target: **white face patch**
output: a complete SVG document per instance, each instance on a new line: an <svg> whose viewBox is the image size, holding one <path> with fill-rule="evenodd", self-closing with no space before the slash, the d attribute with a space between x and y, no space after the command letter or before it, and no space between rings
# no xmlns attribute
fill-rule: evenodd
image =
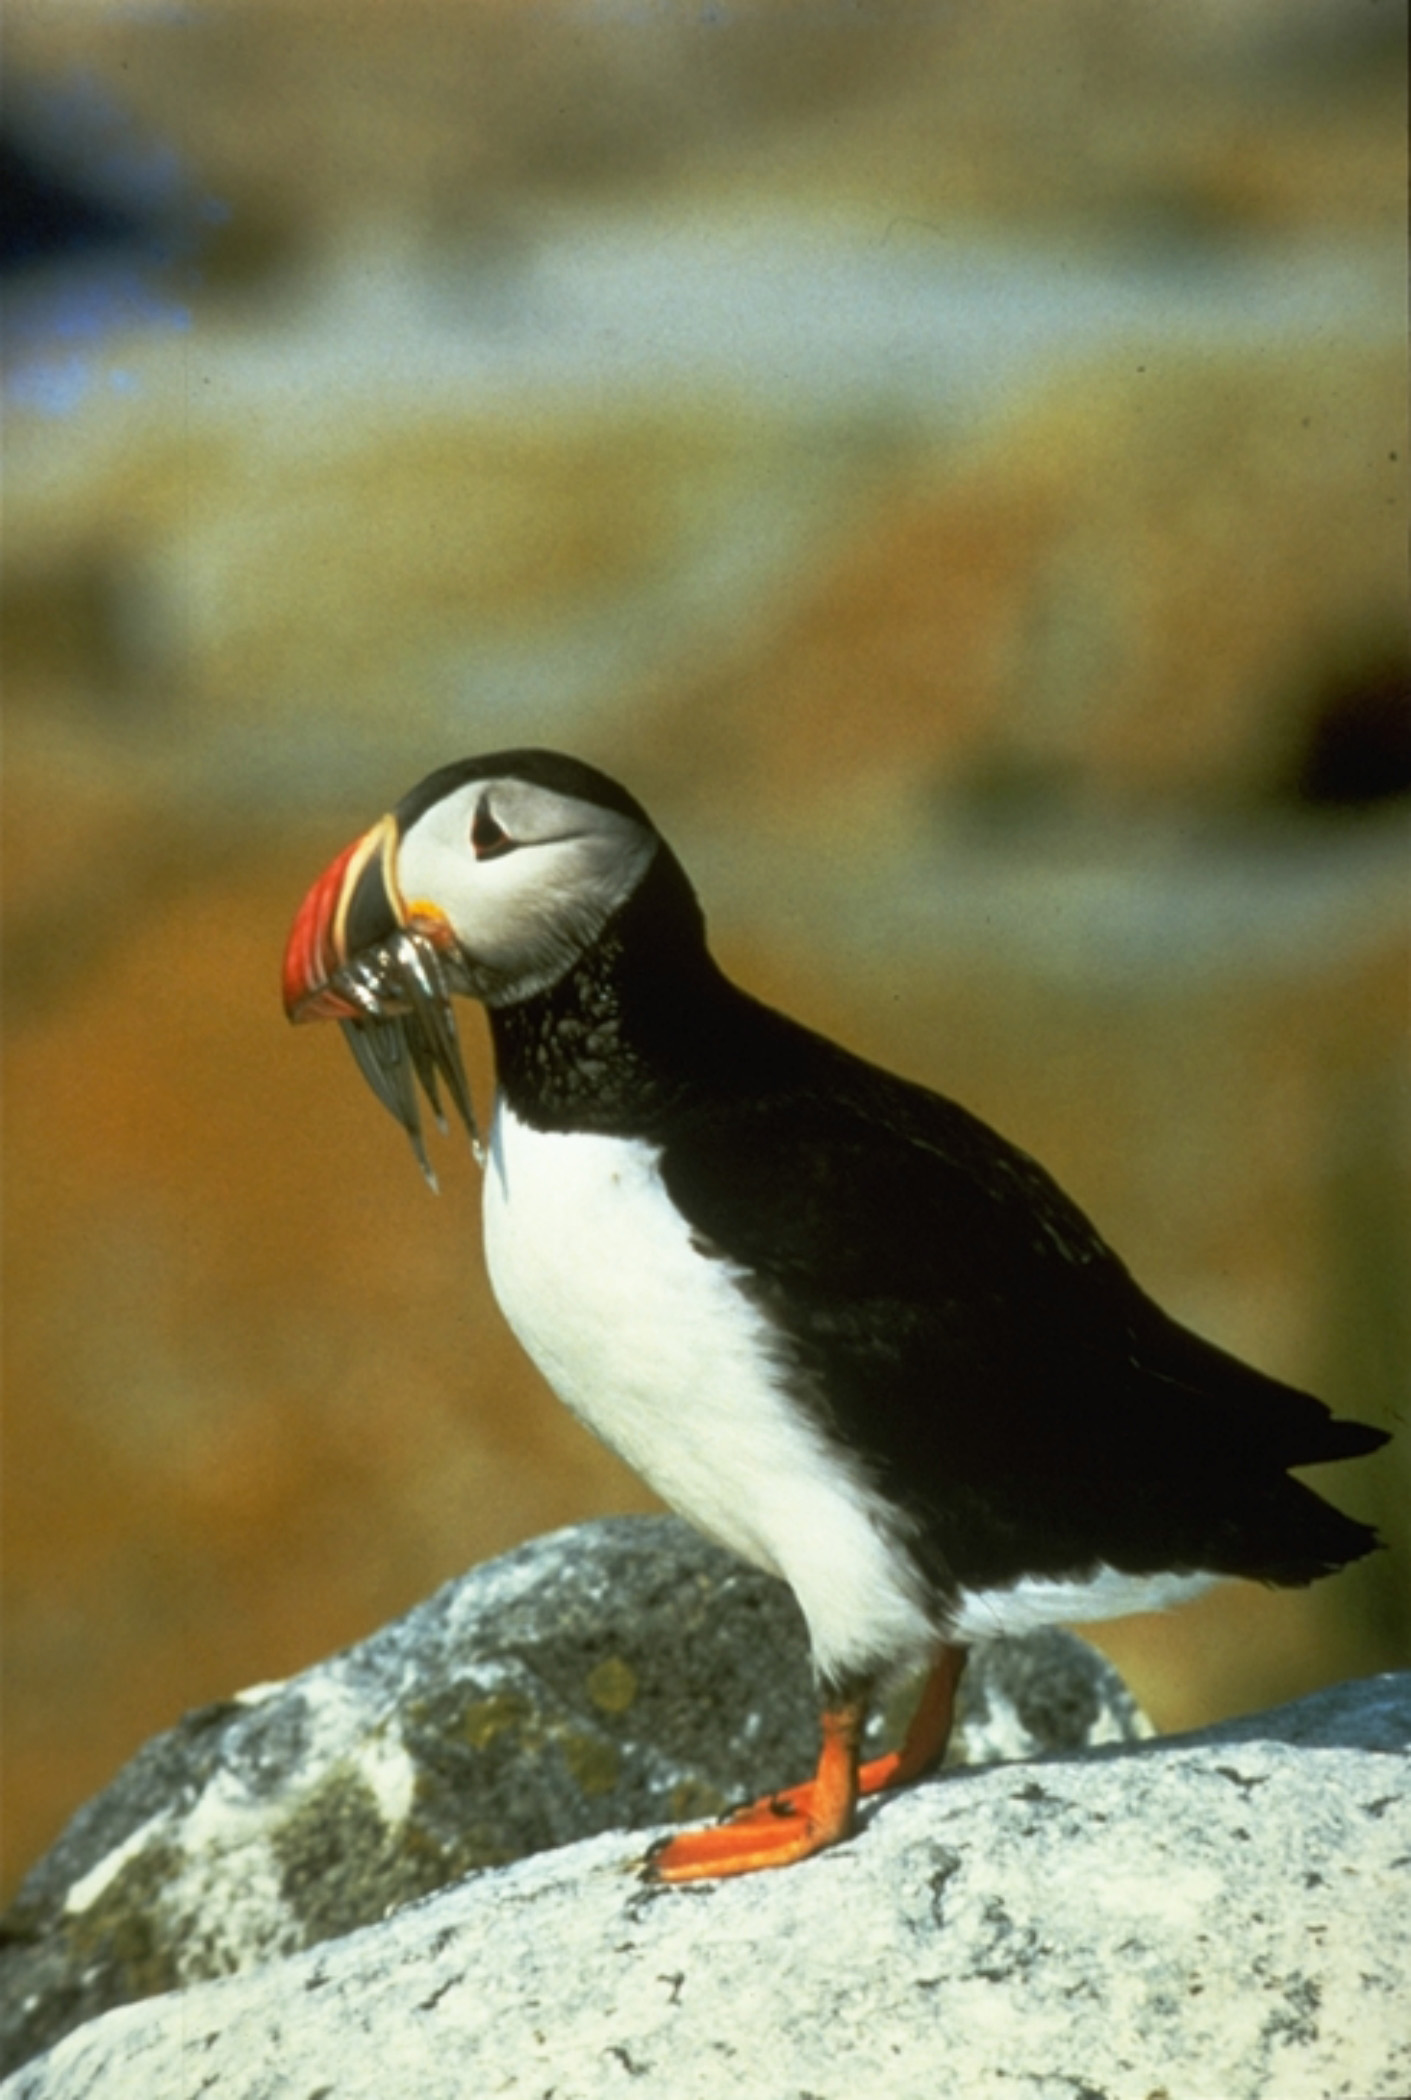
<svg viewBox="0 0 1411 2100"><path fill-rule="evenodd" d="M463 952L475 996L493 1005L529 997L556 981L594 941L611 915L635 890L658 847L656 833L626 814L516 779L472 781L434 803L409 826L396 851L396 877L405 905L430 902L449 920ZM477 850L476 836L493 842Z"/></svg>
<svg viewBox="0 0 1411 2100"><path fill-rule="evenodd" d="M486 1255L493 1288L514 1333L562 1400L684 1517L739 1555L790 1583L808 1623L816 1666L833 1679L924 1659L936 1647L937 1631L885 1503L785 1390L781 1358L764 1315L749 1301L731 1264L700 1252L660 1182L655 1148L640 1140L534 1131L499 1104L485 1180Z"/></svg>

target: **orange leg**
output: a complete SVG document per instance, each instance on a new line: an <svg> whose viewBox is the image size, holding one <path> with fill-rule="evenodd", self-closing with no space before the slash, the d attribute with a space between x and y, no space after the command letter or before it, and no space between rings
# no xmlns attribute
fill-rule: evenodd
<svg viewBox="0 0 1411 2100"><path fill-rule="evenodd" d="M956 1693L969 1651L962 1646L944 1647L927 1679L900 1749L864 1764L859 1775L860 1792L865 1796L889 1787L911 1783L941 1761L947 1746L953 1723Z"/></svg>
<svg viewBox="0 0 1411 2100"><path fill-rule="evenodd" d="M953 1720L956 1691L969 1652L963 1647L949 1646L943 1649L927 1678L900 1749L860 1765L857 1794L866 1797L892 1787L911 1783L940 1761L948 1743ZM766 1796L733 1812L727 1820L734 1823L764 1821L784 1815L810 1813L816 1779Z"/></svg>
<svg viewBox="0 0 1411 2100"><path fill-rule="evenodd" d="M859 1765L859 1747L867 1709L865 1696L823 1713L820 1761L814 1779L747 1805L718 1825L662 1841L648 1857L648 1878L671 1882L728 1876L791 1863L850 1836L857 1797L915 1780L944 1754L952 1723L956 1688L967 1656L964 1647L944 1648L928 1679L900 1750Z"/></svg>

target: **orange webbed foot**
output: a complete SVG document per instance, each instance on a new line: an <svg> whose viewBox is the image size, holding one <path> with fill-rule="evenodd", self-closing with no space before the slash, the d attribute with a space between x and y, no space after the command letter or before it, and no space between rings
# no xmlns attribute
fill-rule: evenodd
<svg viewBox="0 0 1411 2100"><path fill-rule="evenodd" d="M900 1750L859 1764L859 1747L866 1714L866 1699L860 1698L823 1713L821 1756L815 1778L743 1806L714 1826L684 1832L656 1843L643 1868L648 1880L670 1883L728 1877L791 1864L845 1840L852 1833L856 1800L911 1781L940 1760L950 1732L956 1687L965 1661L965 1650L949 1646L942 1652L928 1680Z"/></svg>
<svg viewBox="0 0 1411 2100"><path fill-rule="evenodd" d="M814 1780L750 1804L721 1823L659 1841L648 1855L644 1871L649 1880L672 1883L733 1876L791 1864L843 1840L851 1833L858 1788L858 1751L866 1710L865 1700L859 1699L822 1715L822 1751Z"/></svg>
<svg viewBox="0 0 1411 2100"><path fill-rule="evenodd" d="M658 1842L648 1854L643 1871L648 1881L675 1884L704 1879L727 1878L795 1863L840 1841L850 1833L851 1820L833 1829L814 1817L788 1814L742 1822L737 1820L685 1832Z"/></svg>
<svg viewBox="0 0 1411 2100"><path fill-rule="evenodd" d="M725 1827L750 1825L767 1827L781 1821L826 1819L827 1808L819 1799L819 1780L815 1778L763 1796L727 1812L720 1820ZM857 1772L857 1796L870 1796L900 1781L901 1756L894 1752L860 1765Z"/></svg>

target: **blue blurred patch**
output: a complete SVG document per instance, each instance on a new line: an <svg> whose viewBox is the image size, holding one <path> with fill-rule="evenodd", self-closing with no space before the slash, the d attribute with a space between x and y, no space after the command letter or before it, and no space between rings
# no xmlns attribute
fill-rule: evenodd
<svg viewBox="0 0 1411 2100"><path fill-rule="evenodd" d="M186 329L202 241L230 216L219 200L203 195L172 146L140 137L129 117L91 77L74 73L58 85L12 85L0 146L0 271L5 283L3 350L5 391L9 403L50 415L66 415L97 388L132 392L139 383L123 359L122 345L134 331Z"/></svg>

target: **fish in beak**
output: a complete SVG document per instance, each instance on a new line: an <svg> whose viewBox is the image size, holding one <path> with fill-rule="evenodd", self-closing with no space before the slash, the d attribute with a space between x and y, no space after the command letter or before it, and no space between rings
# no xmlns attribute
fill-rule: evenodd
<svg viewBox="0 0 1411 2100"><path fill-rule="evenodd" d="M396 883L396 858L400 835L396 818L388 814L338 856L308 892L295 917L283 963L283 1004L291 1022L338 1019L359 1067L378 1098L406 1131L419 1164L433 1191L438 1185L426 1150L417 1081L425 1093L439 1129L448 1129L439 1086L443 1083L480 1159L481 1144L452 1008L459 948L449 921L435 906L419 901L409 908Z"/></svg>

